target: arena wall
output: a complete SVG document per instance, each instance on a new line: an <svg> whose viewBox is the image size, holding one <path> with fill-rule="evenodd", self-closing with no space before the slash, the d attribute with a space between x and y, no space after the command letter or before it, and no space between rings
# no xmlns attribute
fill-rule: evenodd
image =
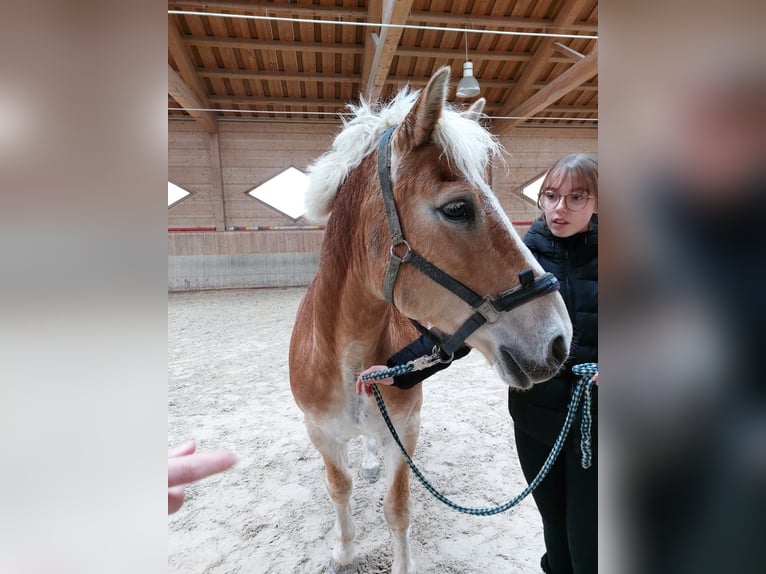
<svg viewBox="0 0 766 574"><path fill-rule="evenodd" d="M171 120L168 127L168 180L190 191L192 195L168 208L168 289L175 290L294 286L307 285L315 274L323 231L310 228L310 223L301 218L296 220L247 195L248 191L291 166L303 170L329 147L340 126L336 124L304 123L219 122L219 133L211 136L193 121ZM593 129L571 128L518 128L501 140L507 151L506 164L495 166L491 174L492 187L517 230L523 234L538 213L534 205L521 195L521 188L544 172L547 167L561 156L575 152L597 153L597 132ZM270 228L256 231L230 228Z"/></svg>

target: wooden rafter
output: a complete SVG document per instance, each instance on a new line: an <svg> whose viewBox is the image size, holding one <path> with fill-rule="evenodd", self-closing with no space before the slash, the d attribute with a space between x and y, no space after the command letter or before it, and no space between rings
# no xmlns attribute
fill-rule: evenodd
<svg viewBox="0 0 766 574"><path fill-rule="evenodd" d="M183 39L186 44L192 46L200 46L222 48L252 50L271 50L289 53L311 52L315 53L328 52L340 54L358 54L362 52L363 48L357 44L329 43L305 42L289 41L291 42L238 38L227 38L200 36L184 36Z"/></svg>
<svg viewBox="0 0 766 574"><path fill-rule="evenodd" d="M208 101L206 91L179 30L173 17L168 15L168 50L179 69L178 74L168 65L168 81L169 93L182 107L187 108L209 109L210 105ZM202 124L209 133L217 133L217 123L216 116L210 112L193 112L188 112Z"/></svg>
<svg viewBox="0 0 766 574"><path fill-rule="evenodd" d="M370 29L365 32L363 49L362 54L361 85L363 90L369 83L377 51L377 47L380 39L380 29ZM370 0L368 7L368 21L373 22L377 22L381 20L382 14L382 0Z"/></svg>
<svg viewBox="0 0 766 574"><path fill-rule="evenodd" d="M531 95L534 84L538 79L543 71L550 63L554 47L555 40L551 38L542 38L531 60L526 63L521 76L513 90L510 91L504 104L500 115L507 116L513 115L512 111ZM570 25L576 21L588 0L567 0L554 20L553 26L558 28Z"/></svg>
<svg viewBox="0 0 766 574"><path fill-rule="evenodd" d="M522 29L545 30L551 32L573 32L596 33L598 29L597 25L574 21L569 25L557 24L554 20L542 19L482 16L472 16L468 18L461 16L428 12L412 12L408 21L437 25L464 26L469 21L471 27L485 27L491 29Z"/></svg>
<svg viewBox="0 0 766 574"><path fill-rule="evenodd" d="M375 52L372 58L371 67L367 74L367 82L362 86L368 99L373 100L379 99L389 74L390 68L403 32L403 28L393 27L383 27L375 47ZM382 10L382 22L388 24L404 24L410 12L411 7L414 0L384 0Z"/></svg>
<svg viewBox="0 0 766 574"><path fill-rule="evenodd" d="M516 118L527 118L539 112L585 82L598 74L598 53L596 45L593 51L532 96L508 112L501 114ZM493 130L497 136L526 120L522 119L509 119L496 121L493 126Z"/></svg>
<svg viewBox="0 0 766 574"><path fill-rule="evenodd" d="M168 64L168 92L173 98L180 105L205 128L206 131L212 134L217 133L217 121L216 116L211 112L198 110L209 108L209 104L205 104L200 101L191 89L171 66Z"/></svg>
<svg viewBox="0 0 766 574"><path fill-rule="evenodd" d="M366 54L368 47L374 54L375 46L371 31L366 37L364 46L338 43L292 42L229 38L223 38L192 36L184 36L183 41L190 46L199 46L229 49L258 50L272 50L284 53L319 53L326 52L342 54ZM407 47L400 46L395 53L401 56L407 56L419 58L425 57L461 60L464 56L464 49L454 49ZM525 62L533 59L531 54L524 52L471 51L471 55L473 62L490 61L518 61ZM569 56L552 56L549 61L555 63L571 63L573 59ZM368 67L362 66L366 71Z"/></svg>
<svg viewBox="0 0 766 574"><path fill-rule="evenodd" d="M351 74L320 74L276 72L269 72L254 70L234 70L202 69L198 71L200 77L260 80L267 81L325 82L329 83L334 82L351 84L359 81L359 77ZM481 83L482 87L508 89L514 86L517 82L504 80L483 79ZM424 86L430 78L426 77L418 78L406 78L406 82L413 86ZM545 87L548 83L538 82L533 85L534 90ZM596 86L582 88L590 91L595 90ZM294 101L304 101L306 98L294 98ZM216 101L214 97L208 97L210 102ZM285 102L291 98L280 98Z"/></svg>
<svg viewBox="0 0 766 574"><path fill-rule="evenodd" d="M263 96L227 96L213 96L209 99L212 104L225 105L251 106L261 109L265 106L319 106L330 109L342 110L349 102L341 99L317 98L286 98L278 96L269 97ZM549 111L557 113L597 113L597 106L560 105L555 107L545 108ZM489 102L485 111L494 110L500 111L499 105ZM410 86L419 87L425 85L426 80L419 82L410 82ZM482 80L482 86L487 87L486 82ZM499 84L500 80L492 82ZM242 109L243 113L248 109ZM297 115L302 112L296 111Z"/></svg>

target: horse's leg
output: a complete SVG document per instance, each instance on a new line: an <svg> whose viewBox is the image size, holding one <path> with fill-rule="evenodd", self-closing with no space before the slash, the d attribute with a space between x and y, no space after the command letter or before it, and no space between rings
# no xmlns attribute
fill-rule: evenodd
<svg viewBox="0 0 766 574"><path fill-rule="evenodd" d="M388 487L384 502L384 515L391 529L394 546L394 555L392 567L392 574L413 574L415 570L409 538L410 522L410 494L409 481L410 471L396 443L391 439L386 442L385 454L386 458L385 463L388 470ZM411 456L414 451L419 433L420 421L419 411L410 414L403 425L395 425L400 438L406 449Z"/></svg>
<svg viewBox="0 0 766 574"><path fill-rule="evenodd" d="M366 479L368 482L373 483L378 480L380 472L380 463L378 457L378 446L376 438L373 435L363 436L364 446L364 458L361 469L362 477Z"/></svg>
<svg viewBox="0 0 766 574"><path fill-rule="evenodd" d="M347 443L332 436L312 424L307 425L310 438L323 457L326 471L326 483L328 492L336 511L336 521L335 526L336 542L334 546L328 574L348 574L357 572L354 546L355 528L351 512L350 499L352 488L352 477L348 471L347 454Z"/></svg>

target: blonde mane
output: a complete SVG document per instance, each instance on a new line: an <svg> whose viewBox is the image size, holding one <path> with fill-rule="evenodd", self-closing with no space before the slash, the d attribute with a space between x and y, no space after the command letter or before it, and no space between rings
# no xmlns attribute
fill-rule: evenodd
<svg viewBox="0 0 766 574"><path fill-rule="evenodd" d="M333 199L351 171L360 165L363 159L374 151L383 132L390 127L402 122L418 98L420 91L412 91L406 86L391 102L383 107L368 102L362 98L359 105L347 105L354 117L349 120L343 119L343 128L336 137L330 150L318 158L308 169L310 181L305 199L306 217L315 222L326 222L332 210ZM499 141L477 122L445 104L431 140L442 149L447 158L466 178L470 185L486 188L485 175L488 164L496 157L501 157L503 149Z"/></svg>

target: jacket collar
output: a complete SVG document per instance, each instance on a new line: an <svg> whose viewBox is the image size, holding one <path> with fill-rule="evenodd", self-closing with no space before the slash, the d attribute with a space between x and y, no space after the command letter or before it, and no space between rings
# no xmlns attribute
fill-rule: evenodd
<svg viewBox="0 0 766 574"><path fill-rule="evenodd" d="M557 247L563 248L574 249L584 248L588 246L598 247L598 214L594 214L589 225L589 229L583 232L579 233L567 238L558 238L552 234L545 221L544 215L540 215L533 223L526 235L525 242L530 247L543 251L555 251Z"/></svg>

